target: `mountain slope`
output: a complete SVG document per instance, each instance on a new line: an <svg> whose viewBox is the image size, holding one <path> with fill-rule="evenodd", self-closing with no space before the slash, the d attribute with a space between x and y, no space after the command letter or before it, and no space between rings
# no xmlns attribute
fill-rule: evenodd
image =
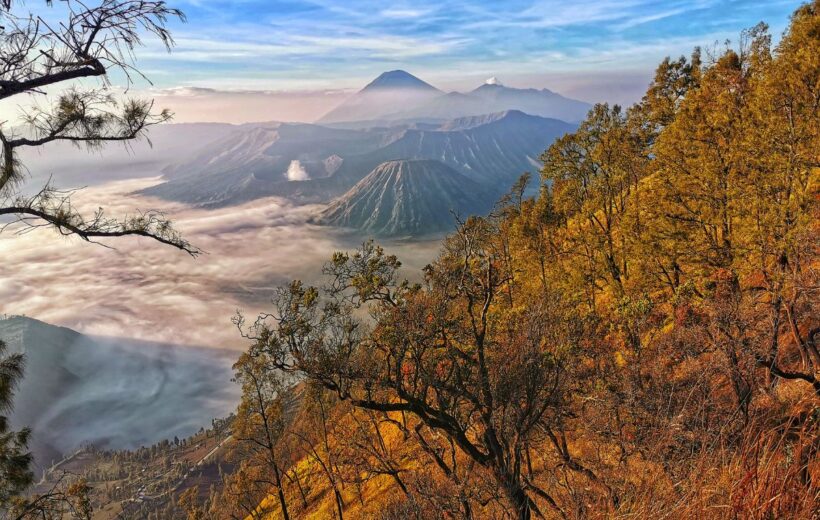
<svg viewBox="0 0 820 520"><path fill-rule="evenodd" d="M280 196L299 202L327 202L345 192L383 162L405 159L431 159L443 162L465 176L501 193L523 172L538 170L539 156L556 138L576 127L562 121L531 116L515 110L478 117L463 118L424 128L380 128L364 130L342 130L313 125L279 125L274 129L243 128L224 140L209 147L192 160L175 167L165 183L143 190L142 194L209 207L232 205L267 196ZM308 179L289 180L286 173L294 160L305 169ZM267 136L267 141L258 139L263 134ZM248 142L248 147L236 145Z"/></svg>
<svg viewBox="0 0 820 520"><path fill-rule="evenodd" d="M403 70L393 70L381 74L375 79L363 88L361 92L372 92L378 90L413 89L435 92L440 92L436 88L413 75Z"/></svg>
<svg viewBox="0 0 820 520"><path fill-rule="evenodd" d="M119 338L92 338L66 328L53 326L30 318L14 316L0 320L0 338L7 342L10 352L23 352L26 356L26 367L23 380L16 394L11 421L14 428L31 427L33 431L31 449L38 467L43 468L62 455L89 443L106 448L135 448L179 435L188 435L209 424L212 418L226 416L234 407L238 389L230 383L234 355L228 352L180 346L154 344Z"/></svg>
<svg viewBox="0 0 820 520"><path fill-rule="evenodd" d="M574 122L582 120L591 108L590 104L562 96L547 89L520 89L507 87L496 83L481 86L469 93L450 93L436 98L419 106L389 114L386 118L398 120L429 119L429 118L450 119L496 112L515 110L538 116L559 119L565 121Z"/></svg>
<svg viewBox="0 0 820 520"><path fill-rule="evenodd" d="M163 171L168 182L142 190L141 194L198 205L211 207L242 203L260 197L275 195L306 201L328 200L350 186L337 187L335 179L330 179L343 163L343 156L367 153L391 142L391 136L401 134L397 131L345 130L307 124L272 123L263 125L243 125L227 136ZM290 175L294 167L300 176Z"/></svg>
<svg viewBox="0 0 820 520"><path fill-rule="evenodd" d="M436 131L408 130L389 144L361 158L370 160L371 167L389 160L402 159L432 159L441 161L467 177L500 193L506 190L524 171L537 171L540 167L539 156L556 138L574 129L573 125L556 120L532 116L516 111L509 111L476 118L464 118L444 123ZM345 174L344 165L339 174Z"/></svg>
<svg viewBox="0 0 820 520"><path fill-rule="evenodd" d="M471 96L480 98L492 108L510 110L519 110L530 114L556 118L566 121L574 122L583 120L592 106L587 103L568 98L547 89L522 89L507 87L500 84L484 84L470 93Z"/></svg>
<svg viewBox="0 0 820 520"><path fill-rule="evenodd" d="M494 200L493 196L479 185L438 161L426 160L399 160L382 163L346 193L328 206L316 219L318 223L335 226L355 228L373 235L409 235L414 236L451 230L456 222L453 213L463 218L473 214L482 214L489 210Z"/></svg>
<svg viewBox="0 0 820 520"><path fill-rule="evenodd" d="M321 118L317 123L333 123L377 119L383 115L398 111L400 107L411 107L420 105L441 95L443 93L431 85L402 70L394 70L382 74L350 98Z"/></svg>
<svg viewBox="0 0 820 520"><path fill-rule="evenodd" d="M288 167L293 160L299 160L311 178L326 177L334 171L323 162L326 158L341 154L363 153L377 148L382 145L382 135L372 136L367 132L328 128L316 125L295 123L268 123L243 125L230 134L213 143L203 150L199 150L183 162L167 167L163 172L167 178L176 178L194 174L222 173L240 165L246 173L252 173L275 180L277 176L282 180L286 180Z"/></svg>

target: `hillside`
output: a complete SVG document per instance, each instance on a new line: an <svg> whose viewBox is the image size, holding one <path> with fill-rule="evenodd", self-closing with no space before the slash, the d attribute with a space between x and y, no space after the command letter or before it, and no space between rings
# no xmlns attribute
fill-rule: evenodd
<svg viewBox="0 0 820 520"><path fill-rule="evenodd" d="M370 240L354 251L335 251L321 271L325 279L315 287L296 281L282 286L258 322L244 359L253 381L265 381L270 389L296 377L308 387L296 421L263 436L258 416L276 420L282 405L272 392L266 403L247 378L238 416L243 413L249 466L276 479L266 487L239 486L239 495L224 495L211 512L230 515L248 500L265 519L291 515L300 518L462 518L575 519L648 518L712 519L815 518L820 500L820 322L818 234L820 230L820 119L816 83L820 66L820 0L798 8L788 30L775 48L764 25L744 33L745 46L703 60L697 48L690 59L663 60L642 102L630 108L597 104L575 131L556 140L542 155L541 189L537 197L509 195L486 217L469 219L442 241L440 256L407 279L400 259ZM347 198L358 222L380 216L380 196L394 193L404 164L393 161L374 173ZM454 134L490 127L497 122L468 119L450 124ZM253 451L253 446L275 438L275 449ZM244 473L236 482L253 482L253 473Z"/></svg>
<svg viewBox="0 0 820 520"><path fill-rule="evenodd" d="M463 218L471 215L487 213L495 198L478 184L438 161L426 160L402 160L382 163L346 193L331 203L316 219L318 223L327 225L354 228L371 235L383 236L396 235L409 235L414 236L453 230L456 216Z"/></svg>
<svg viewBox="0 0 820 520"><path fill-rule="evenodd" d="M188 435L209 424L212 418L227 415L235 403L237 390L230 382L233 355L229 352L170 345L155 344L119 338L89 337L63 327L57 327L27 317L13 316L0 320L0 336L8 345L10 352L23 352L27 360L23 381L18 390L11 421L15 428L27 426L33 429L31 448L38 466L42 467L86 444L113 449L134 448L178 435Z"/></svg>
<svg viewBox="0 0 820 520"><path fill-rule="evenodd" d="M214 420L207 428L202 428L190 436L165 439L131 450L116 450L85 447L48 469L40 482L35 485L32 493L48 492L67 474L74 478L84 478L91 488L89 495L94 520L135 520L184 518L184 512L177 505L177 499L186 492L204 501L222 489L222 475L235 471L235 463L228 458L231 450L230 418Z"/></svg>

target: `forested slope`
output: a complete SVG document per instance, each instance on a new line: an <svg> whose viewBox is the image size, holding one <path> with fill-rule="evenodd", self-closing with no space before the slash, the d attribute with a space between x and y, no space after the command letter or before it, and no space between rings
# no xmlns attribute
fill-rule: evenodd
<svg viewBox="0 0 820 520"><path fill-rule="evenodd" d="M820 175L820 0L814 0L797 10L788 31L773 50L765 25L744 32L739 46L661 63L643 101L627 110L598 104L576 132L560 139L544 153L540 197L525 199L520 182L488 218L472 218L443 242L441 256L426 269L420 285L401 281L398 260L371 243L354 254L336 253L324 270L329 282L319 289L296 282L277 291L271 315L246 329L253 345L237 367L246 388L235 431L247 448L223 498L202 507L201 514L281 517L285 505L291 517L406 518L813 518L819 501L820 306L818 302L818 179ZM281 387L304 380L308 388L295 421L282 420Z"/></svg>

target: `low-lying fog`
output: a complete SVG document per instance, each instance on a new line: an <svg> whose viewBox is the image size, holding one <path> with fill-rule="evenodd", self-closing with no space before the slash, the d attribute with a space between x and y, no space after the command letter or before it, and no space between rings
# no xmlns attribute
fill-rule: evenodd
<svg viewBox="0 0 820 520"><path fill-rule="evenodd" d="M11 418L12 428L31 427L32 435L29 447L34 455L36 468L44 468L63 455L89 444L102 448L132 449L176 436L185 437L208 425L214 417L224 417L235 407L240 388L231 383L231 366L236 356L235 352L208 348L149 343L123 338L93 337L24 317L10 317L0 320L0 334L11 352L23 352L26 357L25 376L17 392Z"/></svg>
<svg viewBox="0 0 820 520"><path fill-rule="evenodd" d="M305 223L319 206L295 206L281 199L265 199L239 206L214 210L194 209L175 203L130 195L134 191L160 181L157 177L122 181L91 187L77 193L74 201L88 213L103 205L109 215L124 215L138 209L163 209L188 240L208 253L196 259L167 246L142 238L122 238L104 242L117 249L109 249L43 229L17 236L9 230L0 235L0 253L5 261L0 266L0 310L10 314L23 314L89 334L124 337L163 342L238 349L246 347L229 320L238 308L250 316L266 309L274 288L296 278L316 283L321 267L335 250L355 248L364 238ZM411 275L435 257L437 241L383 243L388 251L400 257Z"/></svg>

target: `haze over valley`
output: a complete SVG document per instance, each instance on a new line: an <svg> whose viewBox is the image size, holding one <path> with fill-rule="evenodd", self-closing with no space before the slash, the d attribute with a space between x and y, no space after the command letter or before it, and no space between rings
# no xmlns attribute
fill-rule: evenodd
<svg viewBox="0 0 820 520"><path fill-rule="evenodd" d="M27 376L19 387L20 397L11 421L15 428L31 427L34 433L30 447L39 471L88 444L103 449L134 449L176 436L188 437L209 424L213 418L227 416L235 405L239 392L230 382L233 375L230 368L235 359L235 352L178 345L153 343L118 337L89 336L24 317L8 317L0 320L0 333L12 353L25 353Z"/></svg>

